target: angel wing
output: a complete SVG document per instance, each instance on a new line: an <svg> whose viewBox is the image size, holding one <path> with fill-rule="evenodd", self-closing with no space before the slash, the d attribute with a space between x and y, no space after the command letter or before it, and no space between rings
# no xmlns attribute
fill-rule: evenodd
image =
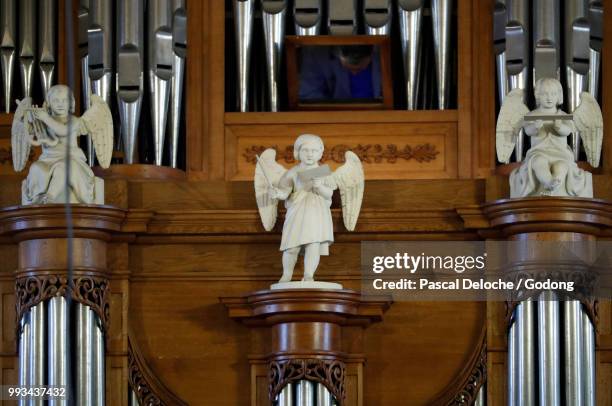
<svg viewBox="0 0 612 406"><path fill-rule="evenodd" d="M282 176L288 170L276 162L276 153L275 149L269 148L264 151L258 159L255 170L254 183L257 205L262 223L266 231L272 230L276 222L278 211L277 207L278 199L271 197L269 193L271 187L277 187Z"/></svg>
<svg viewBox="0 0 612 406"><path fill-rule="evenodd" d="M351 151L345 152L345 164L338 168L332 175L340 191L344 226L350 231L354 230L360 211L363 198L364 186L364 174L361 162L357 155Z"/></svg>
<svg viewBox="0 0 612 406"><path fill-rule="evenodd" d="M573 113L574 123L583 140L583 144L589 164L595 167L599 167L603 136L603 119L601 110L599 105L595 98L587 92L582 92L580 103Z"/></svg>
<svg viewBox="0 0 612 406"><path fill-rule="evenodd" d="M521 89L514 89L505 97L499 113L496 130L496 148L498 160L503 163L508 163L516 144L519 131L521 130L524 116L530 111L523 101L525 92Z"/></svg>
<svg viewBox="0 0 612 406"><path fill-rule="evenodd" d="M81 123L80 135L90 134L92 138L97 157L100 164L103 168L108 168L112 157L113 147L113 121L110 109L104 100L100 97L96 95L91 95L91 107L80 117Z"/></svg>
<svg viewBox="0 0 612 406"><path fill-rule="evenodd" d="M31 98L25 98L18 103L18 105L12 123L11 136L12 158L14 170L18 172L22 171L26 166L30 152L31 146L30 140L32 139L32 134L29 133L29 128L25 120L25 115L28 110L32 108L32 102Z"/></svg>

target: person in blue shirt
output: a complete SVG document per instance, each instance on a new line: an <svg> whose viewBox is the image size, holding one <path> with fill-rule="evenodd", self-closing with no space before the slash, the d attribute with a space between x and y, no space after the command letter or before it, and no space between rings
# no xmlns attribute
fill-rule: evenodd
<svg viewBox="0 0 612 406"><path fill-rule="evenodd" d="M368 100L382 98L380 65L377 51L371 45L352 45L339 47L315 46L302 48L301 61L299 99L303 101L337 100L350 101L355 99Z"/></svg>

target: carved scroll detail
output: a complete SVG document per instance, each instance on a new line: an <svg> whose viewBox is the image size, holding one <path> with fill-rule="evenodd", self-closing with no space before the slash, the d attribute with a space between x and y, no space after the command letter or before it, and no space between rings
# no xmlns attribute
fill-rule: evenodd
<svg viewBox="0 0 612 406"><path fill-rule="evenodd" d="M439 153L435 145L427 143L414 146L406 145L402 148L394 144L359 144L355 146L340 144L325 149L321 162L330 161L337 163L344 163L346 151L350 150L356 154L362 162L373 164L385 163L394 164L400 159L407 160L415 160L420 163L434 161ZM277 151L277 159L288 164L296 163L293 154L293 145L282 147L274 146L270 147ZM246 148L243 156L248 163L256 164L256 155L260 155L268 147L260 145L258 146L254 145Z"/></svg>
<svg viewBox="0 0 612 406"><path fill-rule="evenodd" d="M32 275L17 278L15 287L16 293L16 306L17 320L21 320L24 314L32 307L51 298L65 295L69 289L68 279L66 275ZM109 300L110 292L108 279L100 276L86 275L75 275L70 285L71 299L88 306L97 314L101 321L104 332L108 331L110 319L110 307Z"/></svg>
<svg viewBox="0 0 612 406"><path fill-rule="evenodd" d="M458 392L453 400L447 403L448 406L465 406L474 404L480 390L486 381L487 375L487 359L486 342L481 346L481 350L476 363L460 391Z"/></svg>
<svg viewBox="0 0 612 406"><path fill-rule="evenodd" d="M338 401L342 404L345 398L345 375L346 367L344 362L336 359L332 360L320 359L284 359L284 360L272 360L269 365L269 392L270 400L274 400L285 386L289 383L301 380L308 380L323 384Z"/></svg>
<svg viewBox="0 0 612 406"><path fill-rule="evenodd" d="M136 395L139 405L146 406L187 406L187 404L171 392L166 386L161 383L148 366L138 347L131 338L128 338L128 375L129 385Z"/></svg>

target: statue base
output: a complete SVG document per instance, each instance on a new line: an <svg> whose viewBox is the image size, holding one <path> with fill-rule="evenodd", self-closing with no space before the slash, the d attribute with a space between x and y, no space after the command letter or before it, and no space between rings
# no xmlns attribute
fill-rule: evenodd
<svg viewBox="0 0 612 406"><path fill-rule="evenodd" d="M273 284L270 287L271 290L294 289L320 289L335 290L339 290L344 289L342 285L338 283L327 282L317 281L292 281L288 282L281 282Z"/></svg>

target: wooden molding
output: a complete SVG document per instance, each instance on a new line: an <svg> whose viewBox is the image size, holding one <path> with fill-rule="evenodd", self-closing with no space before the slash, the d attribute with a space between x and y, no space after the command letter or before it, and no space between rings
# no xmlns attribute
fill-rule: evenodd
<svg viewBox="0 0 612 406"><path fill-rule="evenodd" d="M129 386L135 393L140 405L179 406L187 406L187 403L180 399L161 382L147 364L132 334L128 338L128 372Z"/></svg>
<svg viewBox="0 0 612 406"><path fill-rule="evenodd" d="M480 344L472 354L462 370L453 381L430 405L458 406L469 405L473 405L480 389L484 385L487 379L487 361L486 328L483 328L480 339Z"/></svg>

